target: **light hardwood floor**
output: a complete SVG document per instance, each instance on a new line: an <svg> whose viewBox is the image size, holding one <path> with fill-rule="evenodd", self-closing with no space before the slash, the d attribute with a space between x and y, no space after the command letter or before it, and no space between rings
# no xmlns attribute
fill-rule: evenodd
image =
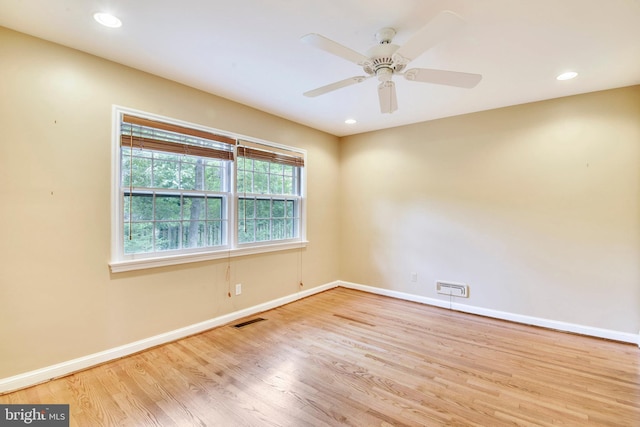
<svg viewBox="0 0 640 427"><path fill-rule="evenodd" d="M255 316L267 319L236 330L232 324L27 389L0 396L0 403L69 403L72 426L314 426L329 425L382 426L501 425L640 426L640 351L637 346L542 329L446 310L342 288L337 288Z"/></svg>

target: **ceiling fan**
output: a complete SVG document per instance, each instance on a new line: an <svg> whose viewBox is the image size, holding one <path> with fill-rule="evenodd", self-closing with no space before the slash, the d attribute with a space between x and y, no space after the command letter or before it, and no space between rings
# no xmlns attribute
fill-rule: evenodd
<svg viewBox="0 0 640 427"><path fill-rule="evenodd" d="M313 33L302 36L301 41L354 63L362 67L366 75L352 77L339 81L305 92L303 96L314 97L364 81L375 76L379 80L378 91L381 113L391 113L397 110L397 101L395 85L392 79L393 75L403 75L407 80L453 86L464 88L473 88L481 81L482 75L462 72L421 68L414 68L404 71L406 66L424 52L451 35L464 24L462 18L450 11L443 11L438 14L415 34L402 47L391 43L396 31L391 28L384 28L378 31L375 36L379 43L367 51L366 56L321 35Z"/></svg>

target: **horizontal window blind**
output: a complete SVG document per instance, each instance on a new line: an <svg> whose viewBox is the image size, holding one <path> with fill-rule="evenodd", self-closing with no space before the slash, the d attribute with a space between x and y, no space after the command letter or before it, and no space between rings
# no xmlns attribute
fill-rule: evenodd
<svg viewBox="0 0 640 427"><path fill-rule="evenodd" d="M224 151L200 146L164 141L142 137L126 135L121 135L121 145L125 147L131 147L137 149L146 149L173 153L178 154L190 155L228 160L233 160L234 156L232 151Z"/></svg>
<svg viewBox="0 0 640 427"><path fill-rule="evenodd" d="M229 137L195 129L124 114L121 121L129 126L123 126L121 134L121 146L126 147L153 150L179 154L229 160L234 160L232 148L236 144L236 140ZM214 146L207 145L213 143Z"/></svg>
<svg viewBox="0 0 640 427"><path fill-rule="evenodd" d="M257 146L257 144L248 143L244 141L240 141L241 146L238 146L237 153L240 156L251 159L267 161L280 164L298 167L304 167L304 156L300 153L288 150L280 149L276 147ZM254 146L247 146L250 144Z"/></svg>
<svg viewBox="0 0 640 427"><path fill-rule="evenodd" d="M205 131L157 121L124 114L123 117L123 122L167 131L182 134L224 143L232 145L236 145L236 139L221 135L220 135Z"/></svg>

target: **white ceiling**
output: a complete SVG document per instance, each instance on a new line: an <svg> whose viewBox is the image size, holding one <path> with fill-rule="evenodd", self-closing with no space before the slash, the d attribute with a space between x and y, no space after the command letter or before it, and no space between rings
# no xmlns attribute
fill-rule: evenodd
<svg viewBox="0 0 640 427"><path fill-rule="evenodd" d="M341 136L522 103L611 88L640 84L640 1L634 0L237 0L189 0L173 1L139 0L0 0L0 25L96 55L194 87L336 135ZM302 92L363 73L359 66L300 42L300 37L308 33L319 33L363 54L376 43L374 35L381 27L391 27L398 31L393 43L401 45L440 11L447 9L455 12L467 21L463 29L411 62L410 68L423 67L483 74L483 80L475 89L467 89L414 82L395 76L399 109L392 114L380 114L375 78L316 98L303 97ZM91 18L97 11L110 11L124 21L120 29L103 28ZM556 75L568 69L581 73L575 80L555 81ZM357 119L356 125L344 125L345 118Z"/></svg>

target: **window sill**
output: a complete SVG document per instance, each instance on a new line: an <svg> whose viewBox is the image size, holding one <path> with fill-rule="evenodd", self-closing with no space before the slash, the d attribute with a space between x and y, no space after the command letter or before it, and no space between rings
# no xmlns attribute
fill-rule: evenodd
<svg viewBox="0 0 640 427"><path fill-rule="evenodd" d="M132 260L113 261L109 263L110 269L112 273L116 273L175 265L188 263L230 258L256 254L266 253L294 249L306 248L308 241L297 241L290 242L238 248L227 250L200 253L175 255L162 257L131 259Z"/></svg>

